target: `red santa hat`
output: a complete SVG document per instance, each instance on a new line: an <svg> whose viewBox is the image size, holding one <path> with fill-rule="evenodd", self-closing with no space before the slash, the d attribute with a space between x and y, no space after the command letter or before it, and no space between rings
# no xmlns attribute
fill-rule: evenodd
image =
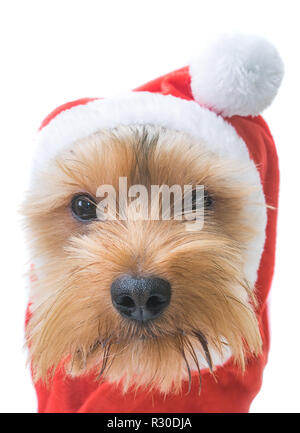
<svg viewBox="0 0 300 433"><path fill-rule="evenodd" d="M137 125L152 124L184 132L204 145L218 157L233 159L247 166L247 180L257 186L255 201L259 206L249 210L249 218L256 218L257 236L247 247L245 269L246 275L251 284L256 283L259 305L257 312L264 346L262 355L248 364L244 377L230 359L217 371L218 383L208 373L203 375L203 392L199 398L196 385L185 401L174 396L171 405L157 394L157 405L147 393L123 395L109 384L91 384L91 379L66 379L73 391L63 396L62 390L67 388L59 372L56 376L51 395L41 384L37 385L41 411L59 410L59 405L69 411L142 411L173 411L177 412L208 411L247 411L252 400L260 387L262 372L267 357L269 340L266 301L273 274L277 210L267 211L266 203L276 207L277 203L279 179L277 157L274 142L267 125L259 114L271 104L280 86L283 76L283 64L277 51L270 43L259 37L239 34L220 38L187 66L156 79L122 96L107 99L87 98L68 103L57 108L43 121L37 136L37 149L34 161L33 179L37 172L46 168L59 152L72 146L76 141L103 129L111 129L121 125ZM83 400L76 406L70 395L77 395L77 386L86 393L87 401Z"/></svg>
<svg viewBox="0 0 300 433"><path fill-rule="evenodd" d="M170 73L140 87L129 93L109 99L87 98L68 103L57 108L43 121L37 138L38 146L36 157L37 164L43 166L52 157L75 141L85 137L101 129L109 129L120 125L153 124L185 132L204 143L212 150L222 155L229 154L242 160L249 156L245 145L236 132L224 118L230 118L234 116L257 116L271 104L281 83L283 75L283 64L277 51L270 43L260 37L241 34L230 36L224 36L213 43L199 56L193 59L189 66Z"/></svg>
<svg viewBox="0 0 300 433"><path fill-rule="evenodd" d="M233 159L248 166L247 174L249 182L259 186L256 194L258 203L265 204L258 172L249 153L249 138L240 135L235 126L237 116L257 116L272 103L280 85L283 75L283 63L275 48L263 38L241 34L222 37L213 43L199 56L192 60L189 66L172 72L121 96L107 99L87 98L68 103L57 108L43 121L37 136L37 151L35 155L33 170L33 179L40 170L46 169L48 164L59 152L72 146L74 142L90 135L102 129L110 129L122 125L135 125L153 124L184 132L205 145L218 156ZM253 284L256 279L256 274L264 243L266 219L265 209L256 207L252 212L248 211L250 218L256 217L259 231L257 237L247 248L248 256L245 261L245 270L248 280Z"/></svg>

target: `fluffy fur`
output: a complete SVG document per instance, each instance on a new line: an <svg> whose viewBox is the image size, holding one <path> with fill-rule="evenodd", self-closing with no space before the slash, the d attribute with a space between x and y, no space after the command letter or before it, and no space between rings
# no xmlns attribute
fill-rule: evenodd
<svg viewBox="0 0 300 433"><path fill-rule="evenodd" d="M103 129L110 129L120 126L129 126L134 124L143 125L151 124L184 132L206 145L212 150L221 155L234 157L242 162L249 161L249 156L246 145L232 126L221 117L203 107L194 101L183 100L177 97L144 91L132 92L106 99L97 99L63 110L57 115L38 132L36 139L36 150L32 175L34 184L38 170L44 170L48 168L48 163L62 150L72 148L74 142Z"/></svg>
<svg viewBox="0 0 300 433"><path fill-rule="evenodd" d="M266 40L258 36L242 34L226 35L209 45L202 55L194 59L190 64L191 84L192 91L196 101L209 107L216 112L228 117L236 115L245 116L256 116L265 110L272 102L276 95L282 81L284 70L283 63L275 47Z"/></svg>
<svg viewBox="0 0 300 433"><path fill-rule="evenodd" d="M63 367L68 375L80 375L90 371L113 382L122 382L125 391L130 385L156 387L165 393L180 391L182 380L190 376L191 369L198 369L200 378L202 367L207 364L214 374L214 352L222 358L228 350L243 370L248 358L261 352L261 339L255 314L255 296L252 283L245 276L246 246L258 235L255 219L248 216L248 209L263 206L253 200L255 186L245 180L245 173L250 167L210 153L204 143L194 141L190 136L159 127L137 126L98 132L75 143L73 148L60 152L47 171L39 173L38 182L30 188L23 207L28 236L37 277L31 288L31 317L26 331L27 343L35 380L49 381L56 368ZM204 229L197 231L186 231L186 221L99 221L83 224L74 219L70 211L70 201L77 192L87 192L94 197L99 184L111 184L117 189L119 176L127 176L129 184L142 184L148 187L152 184L200 184L205 186L214 199L213 208L205 213ZM155 275L168 280L172 288L171 304L160 318L141 327L121 317L111 304L110 287L116 277L127 273L135 275Z"/></svg>
<svg viewBox="0 0 300 433"><path fill-rule="evenodd" d="M251 239L245 248L248 256L245 262L245 269L246 277L252 285L256 280L261 255L264 247L266 222L265 199L261 186L259 174L254 163L250 158L246 143L237 133L234 127L220 116L202 107L194 101L188 101L169 95L164 95L141 91L143 92L132 92L128 95L117 98L96 100L74 106L61 112L40 130L37 137L37 148L35 154L31 182L36 191L40 183L39 173L47 171L59 153L72 149L74 142L82 139L100 130L135 124L146 126L150 124L157 125L167 129L182 131L190 136L205 149L205 148L223 160L232 159L234 166L247 166L247 170L240 170L236 177L236 183L245 183L258 186L253 192L253 196L248 206L248 214L251 220L255 214L257 232L257 236ZM166 140L165 144L172 152L172 143ZM256 202L252 210L251 202ZM257 202L262 206L256 206ZM233 171L231 178L235 175Z"/></svg>

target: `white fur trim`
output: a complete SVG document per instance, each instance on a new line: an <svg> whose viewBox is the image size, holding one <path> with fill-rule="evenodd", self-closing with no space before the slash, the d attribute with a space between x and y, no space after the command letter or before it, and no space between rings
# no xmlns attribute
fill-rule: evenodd
<svg viewBox="0 0 300 433"><path fill-rule="evenodd" d="M246 116L250 115L255 116L259 114L271 104L280 86L283 77L284 69L283 63L275 47L263 38L257 36L240 34L226 35L212 43L202 54L190 63L191 87L195 100L205 105L216 112L229 117L236 115Z"/></svg>
<svg viewBox="0 0 300 433"><path fill-rule="evenodd" d="M245 273L251 285L255 283L261 255L264 248L266 219L265 201L258 172L254 163L250 159L246 144L238 135L234 128L221 117L196 103L168 95L168 96L146 92L133 92L116 98L95 100L84 105L79 105L61 112L46 126L37 134L37 150L33 165L32 182L35 183L37 171L47 170L48 164L62 151L71 147L74 142L90 135L102 129L110 129L120 126L153 124L184 132L202 144L206 144L210 151L219 156L236 160L247 165L249 169L245 172L246 181L252 185L260 186L259 191L254 193L254 200L258 205L247 208L250 223L255 218L258 234L254 241L247 247L245 262Z"/></svg>
<svg viewBox="0 0 300 433"><path fill-rule="evenodd" d="M152 124L187 133L195 139L205 143L209 143L209 148L221 156L234 157L244 162L249 160L247 148L244 142L238 135L233 127L221 117L201 106L197 102L184 100L170 95L164 95L147 92L132 92L115 98L94 100L86 104L79 105L63 111L50 121L37 135L37 150L34 161L34 169L46 169L49 160L78 140L86 137L102 129L111 129L121 125L126 126L135 124L139 125Z"/></svg>

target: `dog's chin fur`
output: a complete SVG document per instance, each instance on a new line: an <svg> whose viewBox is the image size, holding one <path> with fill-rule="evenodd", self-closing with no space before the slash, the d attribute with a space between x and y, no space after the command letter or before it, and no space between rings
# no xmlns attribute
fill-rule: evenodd
<svg viewBox="0 0 300 433"><path fill-rule="evenodd" d="M192 369L200 371L206 364L213 372L215 365L210 353L217 352L222 358L225 349L229 348L234 359L243 369L248 358L261 352L261 340L255 313L255 295L244 274L245 247L256 235L255 218L250 224L245 215L253 197L253 185L240 181L247 167L238 166L234 161L223 160L207 151L202 143L196 143L184 134L153 126L143 127L135 126L99 132L74 144L71 150L62 152L44 173L39 173L39 182L32 187L27 196L23 208L31 250L37 278L31 285L31 317L26 331L27 343L35 380L49 381L57 368L64 368L67 374L75 376L91 372L112 382L122 382L125 391L130 385L160 388L163 393L180 391L183 378L188 380ZM127 176L128 184L159 185L187 184L204 185L214 199L213 206L205 214L204 227L197 231L186 230L186 222L173 220L167 221L114 221L81 223L74 219L70 210L71 199L77 192L86 192L95 197L98 185L111 184L117 189L120 176ZM172 288L171 304L159 318L142 326L121 317L112 305L110 291L111 283L122 274L143 275L156 275L169 281Z"/></svg>

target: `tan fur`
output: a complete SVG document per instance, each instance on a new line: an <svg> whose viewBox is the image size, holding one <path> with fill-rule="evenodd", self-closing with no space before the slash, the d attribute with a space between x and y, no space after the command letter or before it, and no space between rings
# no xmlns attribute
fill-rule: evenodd
<svg viewBox="0 0 300 433"><path fill-rule="evenodd" d="M255 235L255 224L245 224L245 212L253 190L251 186L238 181L247 167L236 167L233 162L221 160L184 134L150 126L125 128L101 132L74 144L71 150L61 153L46 173L40 173L38 185L33 186L26 198L23 208L32 255L38 278L32 285L32 314L26 333L30 358L36 379L49 379L59 364L63 364L68 374L79 375L93 369L110 381L123 381L125 391L131 384L156 386L163 392L180 390L182 379L188 378L190 368L201 368L201 358L210 362L209 351L214 350L222 355L224 346L228 344L236 361L244 368L248 355L261 352L261 340L254 311L254 294L243 273L245 244ZM203 229L195 232L186 230L186 223L179 221L111 221L82 224L72 217L69 206L73 195L79 192L87 192L94 197L99 184L111 184L117 189L119 176L128 176L128 184L161 185L203 184L215 199L213 210L207 212ZM139 327L121 317L111 304L110 287L114 279L125 273L136 275L156 275L168 280L172 288L171 303L163 315L148 326Z"/></svg>

